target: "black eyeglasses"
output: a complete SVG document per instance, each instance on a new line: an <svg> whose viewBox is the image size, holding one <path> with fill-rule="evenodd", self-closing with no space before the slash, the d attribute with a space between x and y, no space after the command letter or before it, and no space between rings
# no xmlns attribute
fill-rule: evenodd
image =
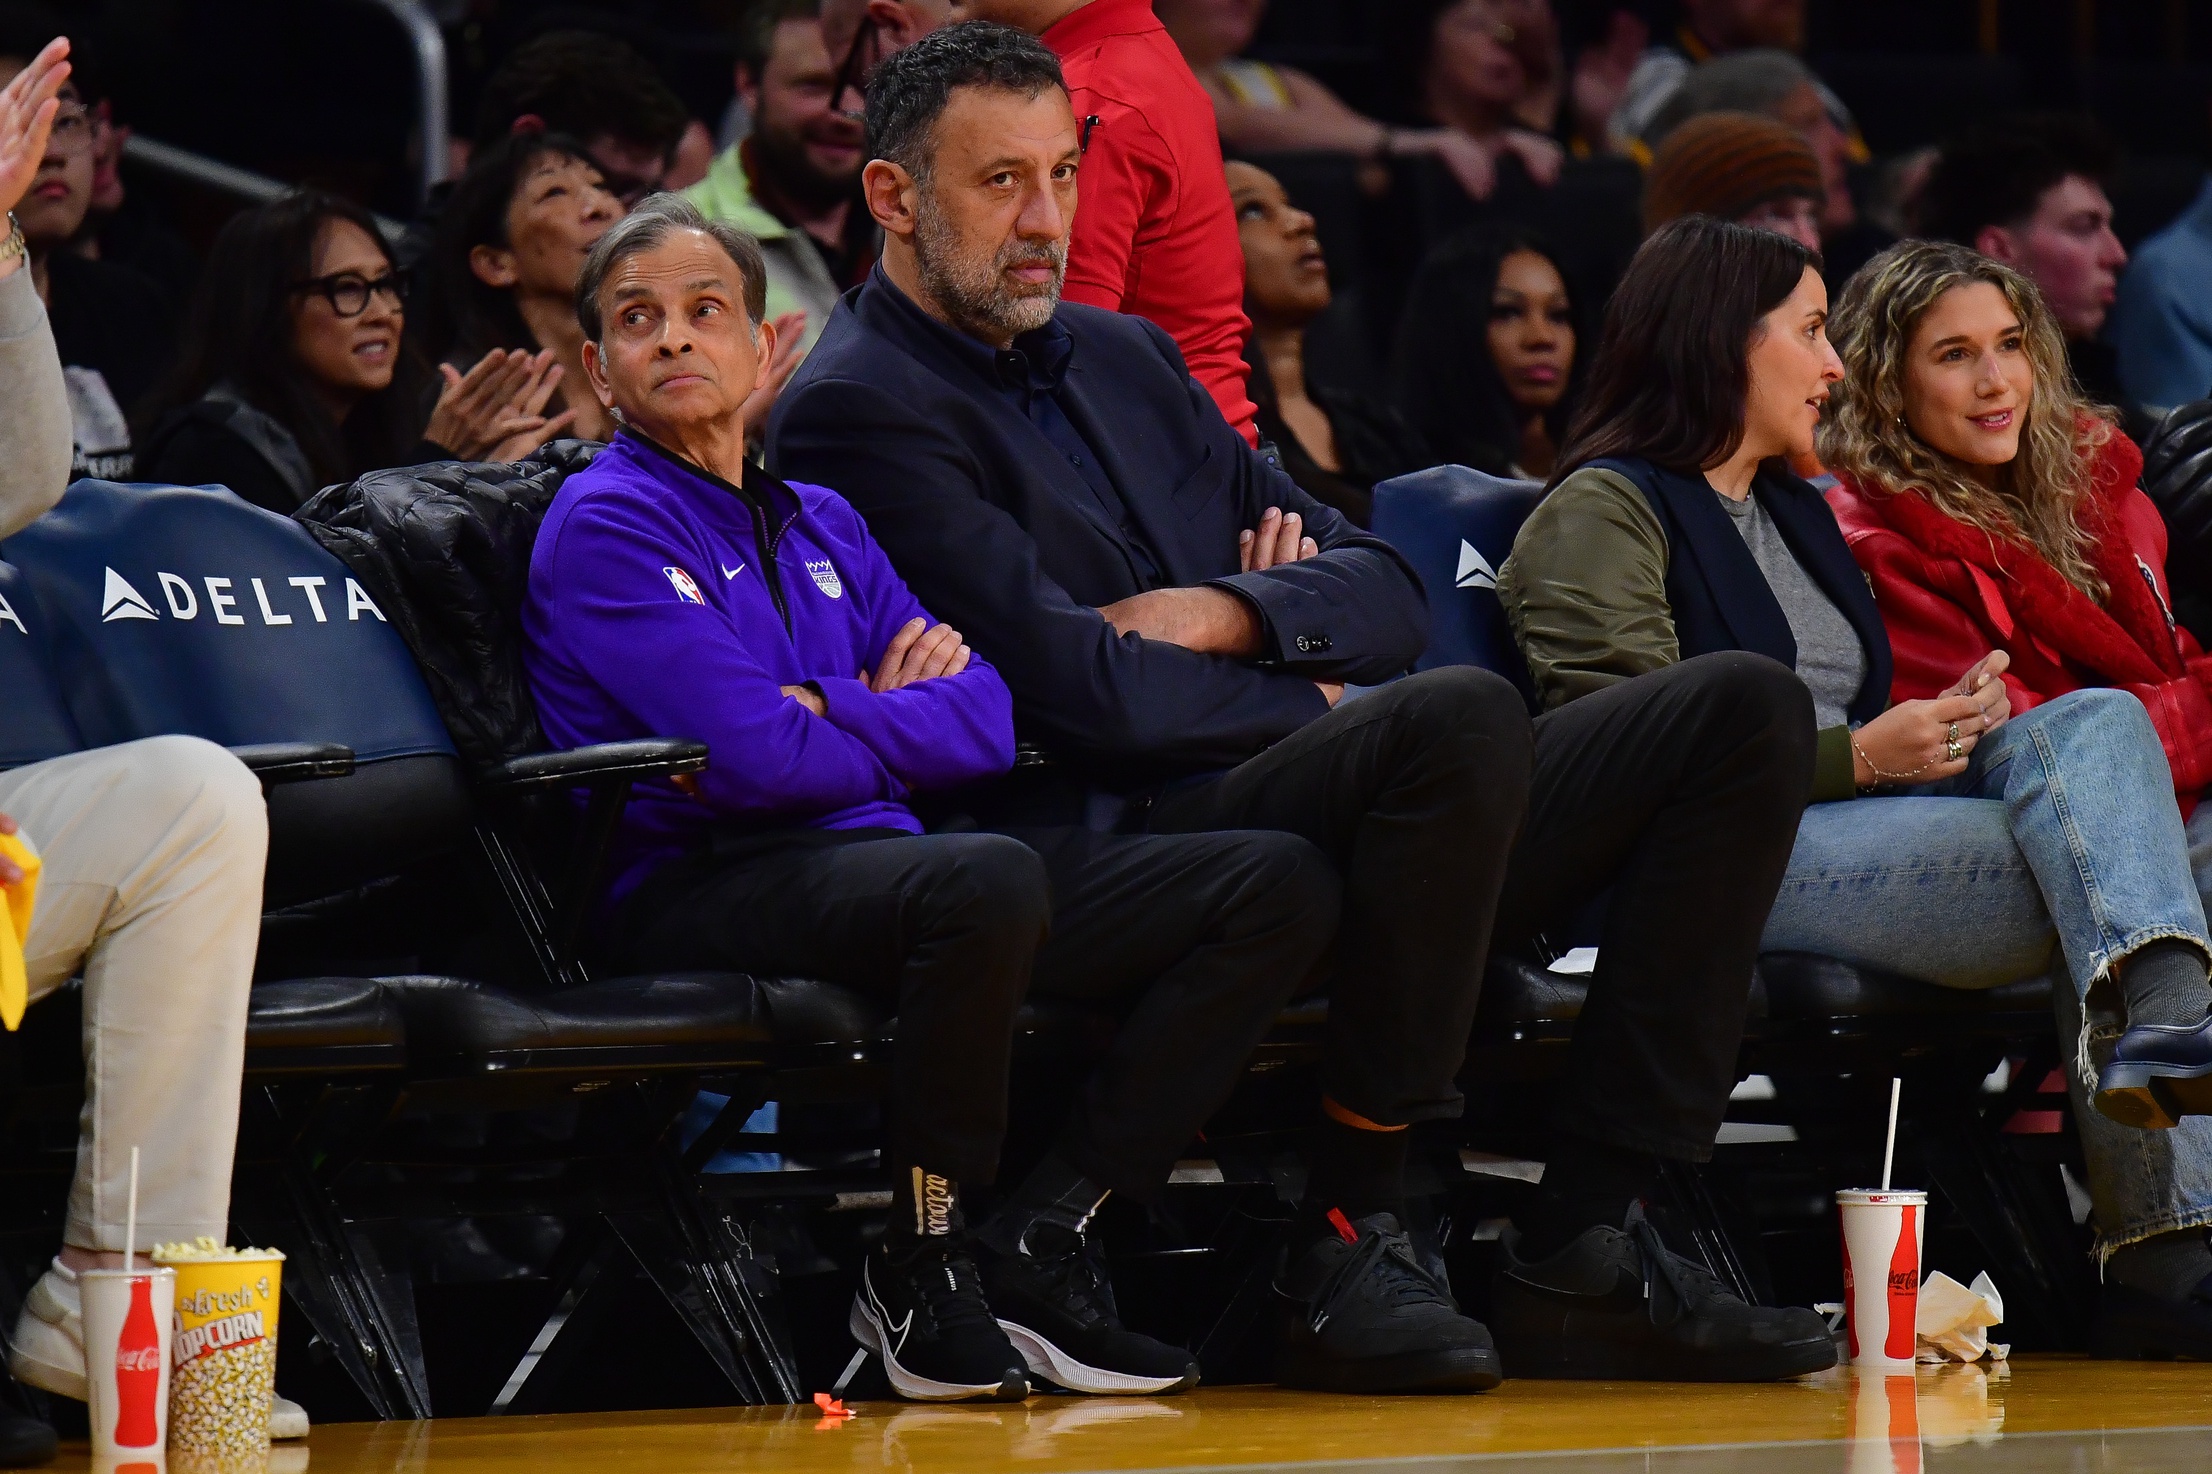
<svg viewBox="0 0 2212 1474"><path fill-rule="evenodd" d="M394 273L387 273L372 280L353 272L342 272L322 277L308 279L292 284L293 292L321 295L340 318L356 318L368 309L372 296L382 293L395 309L403 308L407 289L405 280Z"/></svg>
<svg viewBox="0 0 2212 1474"><path fill-rule="evenodd" d="M881 61L880 29L878 20L864 12L852 43L838 68L830 99L831 111L855 121L865 119L865 83L867 74ZM842 105L848 93L856 94L861 105L857 108L849 109Z"/></svg>

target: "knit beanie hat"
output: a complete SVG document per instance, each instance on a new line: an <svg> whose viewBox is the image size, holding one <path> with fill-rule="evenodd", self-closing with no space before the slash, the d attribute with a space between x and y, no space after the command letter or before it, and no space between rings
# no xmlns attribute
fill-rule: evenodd
<svg viewBox="0 0 2212 1474"><path fill-rule="evenodd" d="M1643 221L1647 233L1684 214L1701 213L1732 221L1765 202L1788 196L1822 199L1825 190L1818 161L1799 132L1771 119L1749 113L1719 112L1694 117L1671 132L1654 157L1644 186Z"/></svg>

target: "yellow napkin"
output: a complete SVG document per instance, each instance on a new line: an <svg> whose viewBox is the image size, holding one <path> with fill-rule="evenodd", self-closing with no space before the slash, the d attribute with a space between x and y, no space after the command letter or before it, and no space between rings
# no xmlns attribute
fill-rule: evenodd
<svg viewBox="0 0 2212 1474"><path fill-rule="evenodd" d="M5 889L6 911L0 914L0 1022L9 1031L17 1030L27 1005L27 975L23 950L28 940L40 866L39 857L20 836L0 834L0 855L14 862L24 873L23 881Z"/></svg>

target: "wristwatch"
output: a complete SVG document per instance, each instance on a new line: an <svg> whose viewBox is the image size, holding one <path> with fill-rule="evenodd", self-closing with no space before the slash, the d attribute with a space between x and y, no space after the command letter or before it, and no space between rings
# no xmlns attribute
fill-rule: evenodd
<svg viewBox="0 0 2212 1474"><path fill-rule="evenodd" d="M23 231L13 212L9 211L5 214L10 229L4 239L0 239L0 264L5 264L13 259L27 254L27 247Z"/></svg>

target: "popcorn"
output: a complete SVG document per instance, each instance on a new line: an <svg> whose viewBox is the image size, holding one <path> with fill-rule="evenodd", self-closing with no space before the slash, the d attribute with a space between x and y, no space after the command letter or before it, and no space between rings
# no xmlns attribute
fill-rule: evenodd
<svg viewBox="0 0 2212 1474"><path fill-rule="evenodd" d="M169 1451L177 1456L210 1455L234 1459L259 1459L269 1449L268 1418L273 1397L282 1253L272 1250L226 1248L207 1236L189 1244L157 1244L152 1258L178 1271L170 1396Z"/></svg>

